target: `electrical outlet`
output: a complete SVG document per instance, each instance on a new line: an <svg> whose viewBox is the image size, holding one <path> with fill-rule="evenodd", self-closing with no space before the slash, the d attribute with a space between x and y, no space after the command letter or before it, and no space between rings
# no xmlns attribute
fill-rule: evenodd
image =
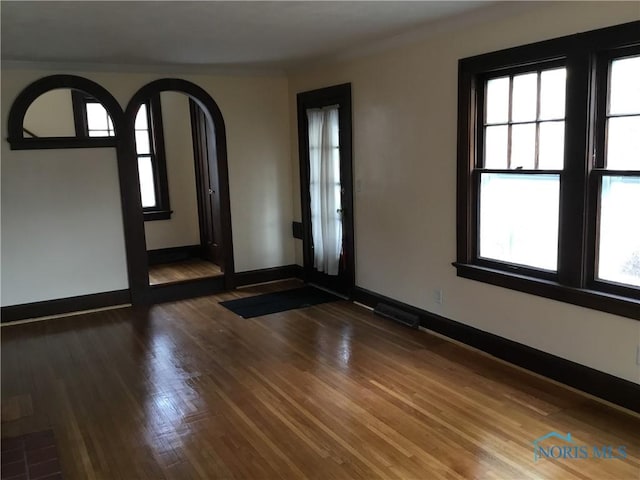
<svg viewBox="0 0 640 480"><path fill-rule="evenodd" d="M438 304L443 304L443 294L442 289L435 289L433 293L434 293L434 301Z"/></svg>

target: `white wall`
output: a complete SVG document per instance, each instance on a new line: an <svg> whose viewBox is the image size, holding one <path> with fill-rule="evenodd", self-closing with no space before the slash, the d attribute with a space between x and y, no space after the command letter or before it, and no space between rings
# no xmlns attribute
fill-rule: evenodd
<svg viewBox="0 0 640 480"><path fill-rule="evenodd" d="M433 36L389 51L294 73L290 77L290 124L295 125L296 92L352 81L353 108L354 176L363 186L355 195L356 285L455 320L640 384L640 368L636 363L636 349L640 342L640 322L633 320L457 277L451 263L456 257L456 177L457 61L461 58L587 30L640 19L639 4L602 2L570 3L543 3L507 18L495 19ZM291 128L295 217L300 220L300 211L296 129ZM442 288L444 293L444 305L435 303L434 290ZM297 261L302 264L301 245L297 241Z"/></svg>
<svg viewBox="0 0 640 480"><path fill-rule="evenodd" d="M56 89L45 93L36 99L27 110L23 123L24 127L34 134L40 137L72 137L76 136L73 112L71 89Z"/></svg>
<svg viewBox="0 0 640 480"><path fill-rule="evenodd" d="M205 76L170 74L129 74L123 73L17 70L3 68L1 73L2 105L2 216L2 306L127 288L123 237L114 152L98 149L68 150L11 151L6 141L8 111L17 94L31 82L48 75L60 73L81 75L97 82L110 91L123 107L140 87L158 78L185 78L204 88L218 103L226 123L235 268L238 272L294 263L294 250L291 232L292 202L287 79L283 76ZM99 212L91 217L88 212Z"/></svg>
<svg viewBox="0 0 640 480"><path fill-rule="evenodd" d="M174 92L163 92L160 96L163 125L164 141L170 204L173 213L170 219L145 222L146 245L148 250L195 245L200 245L200 238L193 149L189 104L189 97L183 94Z"/></svg>

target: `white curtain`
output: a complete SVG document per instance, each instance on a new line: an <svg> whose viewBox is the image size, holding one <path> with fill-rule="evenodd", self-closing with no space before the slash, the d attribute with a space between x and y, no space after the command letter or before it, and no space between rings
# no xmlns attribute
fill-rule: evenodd
<svg viewBox="0 0 640 480"><path fill-rule="evenodd" d="M339 137L339 124L338 105L316 109L307 110L309 133L310 182L309 188L310 194L312 232L314 251L314 265L316 269L329 275L338 275L342 246L342 224Z"/></svg>

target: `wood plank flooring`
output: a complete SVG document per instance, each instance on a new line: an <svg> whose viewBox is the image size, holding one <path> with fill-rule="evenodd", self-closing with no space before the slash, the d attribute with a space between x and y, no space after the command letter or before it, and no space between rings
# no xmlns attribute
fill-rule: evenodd
<svg viewBox="0 0 640 480"><path fill-rule="evenodd" d="M220 267L208 261L200 259L190 259L182 261L163 264L153 265L149 266L149 284L153 285L169 283L192 279L209 277L223 275Z"/></svg>
<svg viewBox="0 0 640 480"><path fill-rule="evenodd" d="M221 301L298 285L287 282L145 308L128 308L2 328L2 401L29 405L2 423L2 438L50 429L55 431L64 478L69 479L328 479L596 479L637 480L640 476L640 418L602 405L583 396L432 335L398 326L346 301L342 301L245 320L217 304ZM552 431L571 434L575 445L625 445L627 459L533 459L533 440Z"/></svg>

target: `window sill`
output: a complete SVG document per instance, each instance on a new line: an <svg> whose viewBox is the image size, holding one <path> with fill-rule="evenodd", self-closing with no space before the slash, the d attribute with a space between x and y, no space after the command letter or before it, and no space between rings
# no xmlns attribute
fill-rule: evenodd
<svg viewBox="0 0 640 480"><path fill-rule="evenodd" d="M457 276L535 295L622 316L640 321L640 301L629 298L593 290L565 286L553 281L540 279L481 266L456 262L452 264L457 270Z"/></svg>
<svg viewBox="0 0 640 480"><path fill-rule="evenodd" d="M144 221L169 220L173 212L172 210L156 210L152 211L143 211Z"/></svg>

